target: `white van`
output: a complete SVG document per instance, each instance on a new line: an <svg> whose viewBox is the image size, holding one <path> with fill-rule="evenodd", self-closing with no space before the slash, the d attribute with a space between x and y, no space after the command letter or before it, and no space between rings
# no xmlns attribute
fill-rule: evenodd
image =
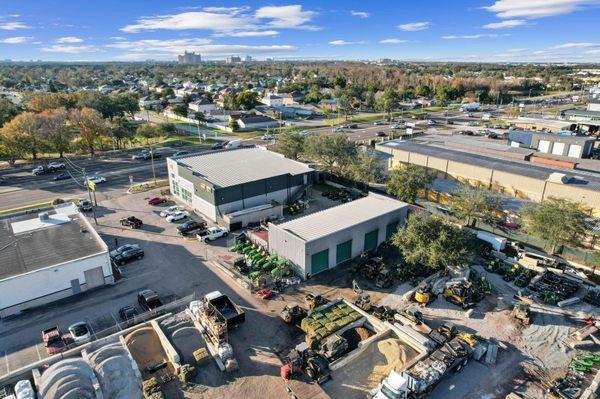
<svg viewBox="0 0 600 399"><path fill-rule="evenodd" d="M238 148L242 146L242 144L241 140L230 140L225 146L226 149L231 149Z"/></svg>

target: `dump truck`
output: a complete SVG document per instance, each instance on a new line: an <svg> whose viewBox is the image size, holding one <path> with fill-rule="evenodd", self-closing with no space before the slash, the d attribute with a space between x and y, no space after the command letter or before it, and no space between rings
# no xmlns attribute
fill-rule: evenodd
<svg viewBox="0 0 600 399"><path fill-rule="evenodd" d="M216 310L226 321L228 330L236 327L245 321L245 312L231 300L228 296L223 294L219 291L214 291L205 295L204 300L212 305Z"/></svg>

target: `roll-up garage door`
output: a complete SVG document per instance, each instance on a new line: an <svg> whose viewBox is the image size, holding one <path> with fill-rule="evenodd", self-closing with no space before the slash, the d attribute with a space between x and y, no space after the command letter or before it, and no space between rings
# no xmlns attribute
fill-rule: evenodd
<svg viewBox="0 0 600 399"><path fill-rule="evenodd" d="M320 252L316 253L311 256L311 274L314 275L320 272L324 271L328 269L329 259L328 260L329 254L329 250L327 249Z"/></svg>
<svg viewBox="0 0 600 399"><path fill-rule="evenodd" d="M540 140L538 144L538 150L541 152L545 153L549 153L550 147L550 141L544 140Z"/></svg>
<svg viewBox="0 0 600 399"><path fill-rule="evenodd" d="M364 239L364 251L371 251L376 249L377 248L378 240L378 229L372 231L365 234Z"/></svg>
<svg viewBox="0 0 600 399"><path fill-rule="evenodd" d="M394 221L396 222L389 223L386 227L386 240L387 240L391 239L398 229L398 221Z"/></svg>
<svg viewBox="0 0 600 399"><path fill-rule="evenodd" d="M344 242L337 245L336 254L336 264L339 264L351 258L352 240L351 240Z"/></svg>
<svg viewBox="0 0 600 399"><path fill-rule="evenodd" d="M565 146L565 143L555 142L552 149L552 154L557 155L563 155L564 150Z"/></svg>
<svg viewBox="0 0 600 399"><path fill-rule="evenodd" d="M569 148L568 155L570 157L579 158L581 153L582 147L583 146L579 145L571 144Z"/></svg>

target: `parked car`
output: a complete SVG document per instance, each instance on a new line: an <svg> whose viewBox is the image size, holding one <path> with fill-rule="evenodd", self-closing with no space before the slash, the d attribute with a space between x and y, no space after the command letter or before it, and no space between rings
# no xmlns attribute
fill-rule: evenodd
<svg viewBox="0 0 600 399"><path fill-rule="evenodd" d="M172 155L175 157L181 156L189 154L189 151L178 151Z"/></svg>
<svg viewBox="0 0 600 399"><path fill-rule="evenodd" d="M385 125L385 122L381 121L377 121L373 122L373 125L377 126L381 125Z"/></svg>
<svg viewBox="0 0 600 399"><path fill-rule="evenodd" d="M109 255L110 255L111 258L113 258L119 254L124 252L125 251L135 248L139 248L138 249L141 247L137 244L126 244L119 247L114 250L110 251Z"/></svg>
<svg viewBox="0 0 600 399"><path fill-rule="evenodd" d="M358 128L358 124L352 124L348 125L348 128L354 129Z"/></svg>
<svg viewBox="0 0 600 399"><path fill-rule="evenodd" d="M70 178L70 175L67 173L61 173L57 175L54 178L55 181L64 180L66 180Z"/></svg>
<svg viewBox="0 0 600 399"><path fill-rule="evenodd" d="M186 218L190 215L189 214L187 211L176 211L166 217L166 221L170 222L174 222L185 219Z"/></svg>
<svg viewBox="0 0 600 399"><path fill-rule="evenodd" d="M377 137L387 137L388 135L387 133L383 131L380 131L376 133Z"/></svg>
<svg viewBox="0 0 600 399"><path fill-rule="evenodd" d="M155 197L148 200L148 202L149 205L154 205L154 206L167 202L167 199L162 197Z"/></svg>
<svg viewBox="0 0 600 399"><path fill-rule="evenodd" d="M166 217L169 216L175 212L184 210L184 208L180 206L174 205L176 206L172 206L160 212L160 216L162 217Z"/></svg>
<svg viewBox="0 0 600 399"><path fill-rule="evenodd" d="M133 319L134 319L134 317L138 315L138 312L135 306L131 305L126 306L119 309L119 316L122 321L129 321Z"/></svg>
<svg viewBox="0 0 600 399"><path fill-rule="evenodd" d="M51 170L44 166L38 166L33 169L32 170L32 174L36 176L45 174L51 172Z"/></svg>
<svg viewBox="0 0 600 399"><path fill-rule="evenodd" d="M133 216L128 216L130 217L125 217L120 219L120 222L122 226L126 227L130 227L134 229L140 228L143 224L142 220Z"/></svg>
<svg viewBox="0 0 600 399"><path fill-rule="evenodd" d="M275 137L271 134L264 134L261 138L261 140L273 140L274 138Z"/></svg>
<svg viewBox="0 0 600 399"><path fill-rule="evenodd" d="M162 302L159 296L155 291L147 289L139 292L138 295L138 302L140 306L141 306L143 310L147 311L163 306Z"/></svg>
<svg viewBox="0 0 600 399"><path fill-rule="evenodd" d="M136 260L141 260L144 256L144 251L138 247L129 248L116 254L115 256L110 256L117 265L122 266L131 261Z"/></svg>
<svg viewBox="0 0 600 399"><path fill-rule="evenodd" d="M87 182L90 182L96 184L100 184L105 182L108 180L104 177L99 175L95 175L95 176L87 178Z"/></svg>
<svg viewBox="0 0 600 399"><path fill-rule="evenodd" d="M67 345L58 326L56 326L42 331L42 341L47 352L49 356L55 355L61 352Z"/></svg>
<svg viewBox="0 0 600 399"><path fill-rule="evenodd" d="M213 150L223 149L227 145L227 141L222 141L224 142L219 142L212 145L211 148Z"/></svg>
<svg viewBox="0 0 600 399"><path fill-rule="evenodd" d="M79 343L84 342L91 339L91 331L88 325L85 321L81 321L73 324L68 328L70 335L72 339L75 343Z"/></svg>
<svg viewBox="0 0 600 399"><path fill-rule="evenodd" d="M224 148L228 149L232 149L241 147L242 145L242 144L241 140L236 140L238 139L234 140L228 141Z"/></svg>
<svg viewBox="0 0 600 399"><path fill-rule="evenodd" d="M65 167L66 167L64 163L56 162L52 162L48 163L47 167L51 169L58 170L65 169Z"/></svg>
<svg viewBox="0 0 600 399"><path fill-rule="evenodd" d="M184 234L195 230L202 229L206 229L207 225L207 223L203 221L202 222L198 222L194 220L189 220L177 227L177 230L178 234Z"/></svg>
<svg viewBox="0 0 600 399"><path fill-rule="evenodd" d="M197 238L201 241L207 243L205 242L213 241L222 237L226 237L229 233L228 229L221 227L211 227L204 231L197 234Z"/></svg>
<svg viewBox="0 0 600 399"><path fill-rule="evenodd" d="M92 210L92 203L88 200L84 199L77 201L77 209L83 212L87 212Z"/></svg>

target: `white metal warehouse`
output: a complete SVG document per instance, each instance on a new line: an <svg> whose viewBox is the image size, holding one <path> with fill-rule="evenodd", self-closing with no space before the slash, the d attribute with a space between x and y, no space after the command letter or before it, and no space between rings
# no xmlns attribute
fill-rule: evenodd
<svg viewBox="0 0 600 399"><path fill-rule="evenodd" d="M390 238L405 221L408 213L408 204L379 194L371 193L366 197L280 224L269 223L269 248L270 252L287 259L297 274L305 278L329 269L358 256L365 251L374 250L383 242Z"/></svg>
<svg viewBox="0 0 600 399"><path fill-rule="evenodd" d="M114 283L108 248L89 222L73 205L69 204L38 215L24 215L0 220L0 253L2 260L0 267L0 311L0 317L18 313L24 309L41 305L85 291L92 288Z"/></svg>

